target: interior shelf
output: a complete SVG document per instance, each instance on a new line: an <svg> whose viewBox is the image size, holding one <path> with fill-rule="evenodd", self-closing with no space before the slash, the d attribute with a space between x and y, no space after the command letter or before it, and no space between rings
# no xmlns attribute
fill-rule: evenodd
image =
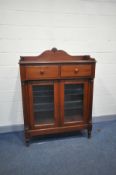
<svg viewBox="0 0 116 175"><path fill-rule="evenodd" d="M54 111L48 111L50 112L46 111L38 111L40 112L37 111L33 114L35 114L35 120L36 124L49 124L54 123L54 116L53 118L54 114ZM39 116L39 117L38 118L38 116Z"/></svg>

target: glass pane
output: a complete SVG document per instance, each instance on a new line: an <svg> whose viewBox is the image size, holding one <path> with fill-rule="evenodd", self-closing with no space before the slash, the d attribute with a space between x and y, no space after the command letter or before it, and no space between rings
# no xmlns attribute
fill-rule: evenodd
<svg viewBox="0 0 116 175"><path fill-rule="evenodd" d="M84 91L83 86L83 84L65 84L64 87L64 122L66 122L77 121L82 120L83 112L83 89Z"/></svg>
<svg viewBox="0 0 116 175"><path fill-rule="evenodd" d="M35 124L47 124L54 123L54 86L52 85L37 85L32 87L33 95L33 106L34 110Z"/></svg>

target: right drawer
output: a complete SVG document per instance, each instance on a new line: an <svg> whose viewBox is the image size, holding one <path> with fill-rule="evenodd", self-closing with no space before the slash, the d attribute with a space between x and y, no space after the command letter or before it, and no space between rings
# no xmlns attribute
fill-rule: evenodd
<svg viewBox="0 0 116 175"><path fill-rule="evenodd" d="M81 65L65 65L61 66L61 77L71 77L86 76L90 76L92 71L91 70L91 65L85 65L79 64Z"/></svg>

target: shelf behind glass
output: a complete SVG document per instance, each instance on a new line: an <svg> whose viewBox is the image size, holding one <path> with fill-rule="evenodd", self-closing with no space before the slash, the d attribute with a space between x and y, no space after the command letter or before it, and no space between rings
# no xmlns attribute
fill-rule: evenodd
<svg viewBox="0 0 116 175"><path fill-rule="evenodd" d="M52 103L53 101L53 95L48 95L50 96L34 96L33 99L34 104L38 104L38 102L45 103Z"/></svg>
<svg viewBox="0 0 116 175"><path fill-rule="evenodd" d="M54 109L54 104L52 103L35 103L34 106L34 111L53 111Z"/></svg>
<svg viewBox="0 0 116 175"><path fill-rule="evenodd" d="M82 100L83 98L83 94L65 94L65 101L71 101L69 100L74 101L78 100L76 99Z"/></svg>
<svg viewBox="0 0 116 175"><path fill-rule="evenodd" d="M40 112L36 112L34 113L35 119L35 123L40 125L47 124L53 124L54 122L54 117L53 119L54 111L38 111Z"/></svg>
<svg viewBox="0 0 116 175"><path fill-rule="evenodd" d="M67 122L78 121L82 120L83 114L83 84L65 84L64 89L64 122Z"/></svg>
<svg viewBox="0 0 116 175"><path fill-rule="evenodd" d="M64 107L65 105L65 110L74 109L82 109L83 105L82 101L80 100L76 100L78 101L67 101L63 104L65 104Z"/></svg>
<svg viewBox="0 0 116 175"><path fill-rule="evenodd" d="M35 124L47 124L54 123L54 95L53 90L54 92L54 86L52 85L34 85L32 90L33 92L33 107L35 122Z"/></svg>
<svg viewBox="0 0 116 175"><path fill-rule="evenodd" d="M66 118L65 116L65 122L70 122L77 121L81 121L82 119L82 117L83 113L81 109L67 109L69 110L65 110L65 114Z"/></svg>

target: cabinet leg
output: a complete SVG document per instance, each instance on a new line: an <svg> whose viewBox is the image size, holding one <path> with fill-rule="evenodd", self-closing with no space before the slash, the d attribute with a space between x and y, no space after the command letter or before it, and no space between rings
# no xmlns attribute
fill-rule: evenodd
<svg viewBox="0 0 116 175"><path fill-rule="evenodd" d="M91 138L91 130L88 129L88 138Z"/></svg>
<svg viewBox="0 0 116 175"><path fill-rule="evenodd" d="M29 146L30 142L30 136L28 132L26 130L25 132L25 142L26 146Z"/></svg>
<svg viewBox="0 0 116 175"><path fill-rule="evenodd" d="M28 139L27 139L25 141L27 148L30 144L30 140Z"/></svg>
<svg viewBox="0 0 116 175"><path fill-rule="evenodd" d="M91 135L92 127L91 127L87 129L88 137L89 138L91 138Z"/></svg>

